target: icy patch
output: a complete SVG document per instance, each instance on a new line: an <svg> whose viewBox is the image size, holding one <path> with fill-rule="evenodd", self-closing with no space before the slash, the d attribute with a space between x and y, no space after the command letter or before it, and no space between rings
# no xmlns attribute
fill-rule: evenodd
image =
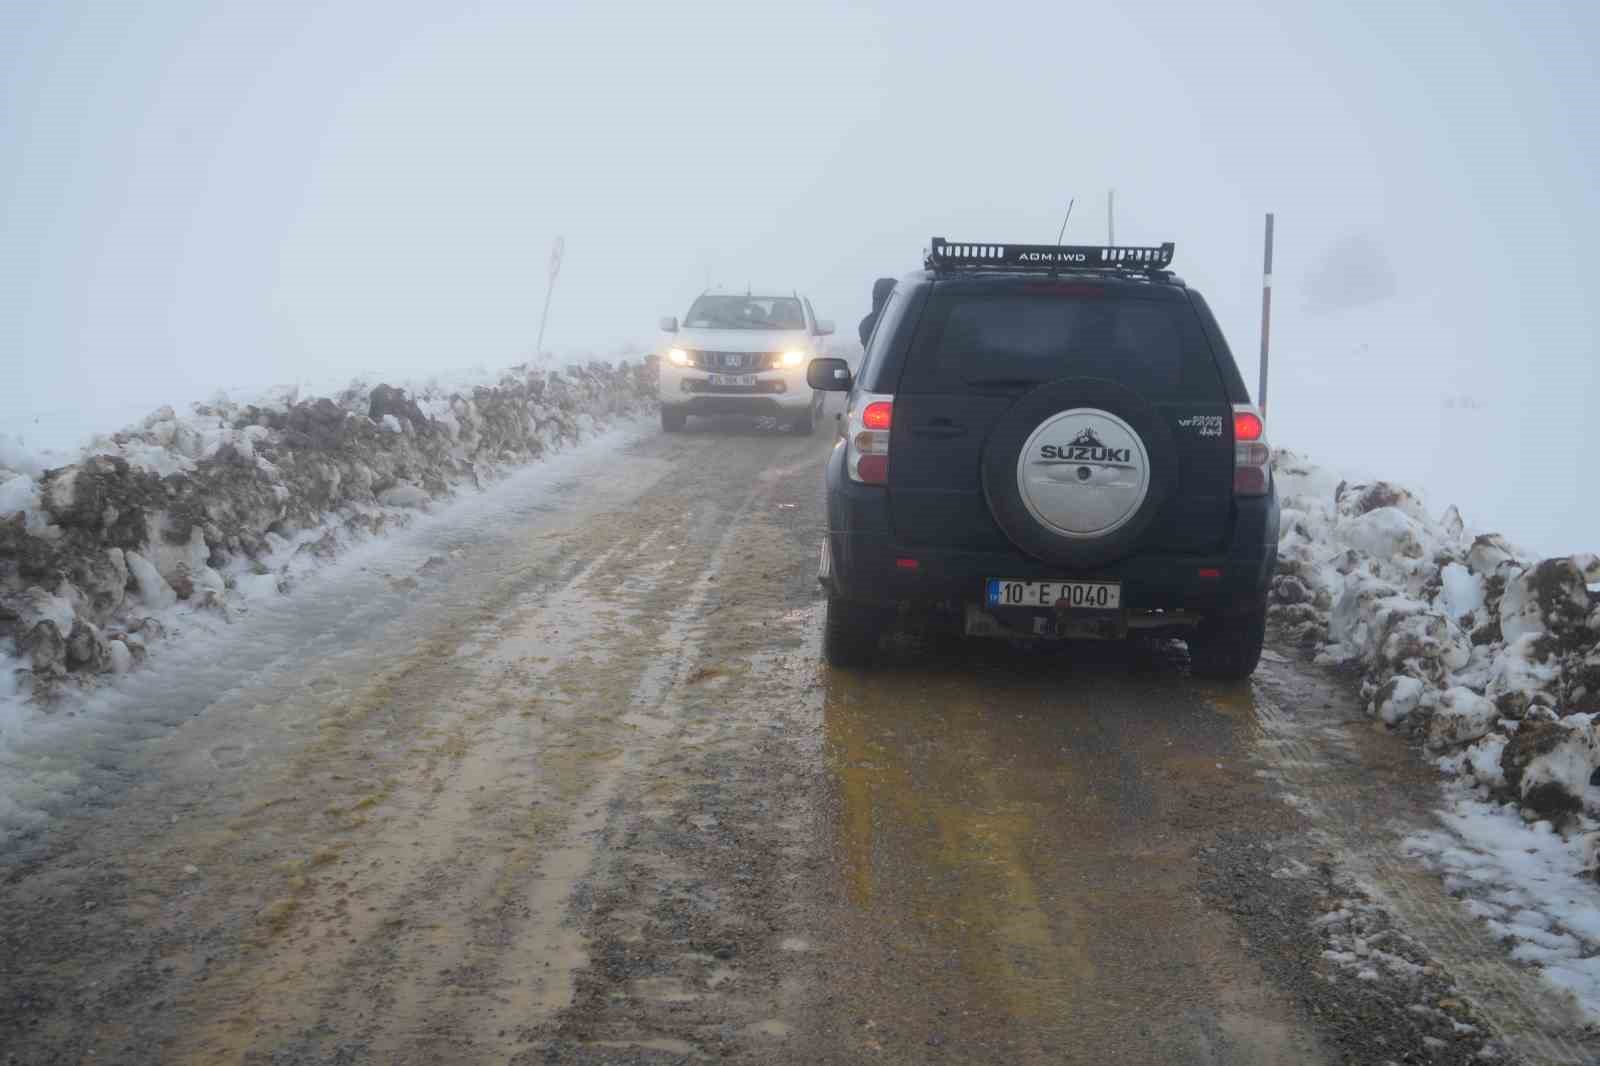
<svg viewBox="0 0 1600 1066"><path fill-rule="evenodd" d="M1452 562L1440 569L1441 588L1438 604L1452 619L1459 623L1483 610L1485 599L1485 592L1482 578L1473 573L1460 563Z"/></svg>
<svg viewBox="0 0 1600 1066"><path fill-rule="evenodd" d="M131 551L124 553L127 567L136 584L140 597L146 606L153 610L160 610L172 607L177 601L176 594L154 565L139 554Z"/></svg>
<svg viewBox="0 0 1600 1066"><path fill-rule="evenodd" d="M1393 726L1405 720L1418 706L1424 693L1424 683L1417 678L1401 676L1393 678L1380 689L1375 699L1376 714L1387 724Z"/></svg>
<svg viewBox="0 0 1600 1066"><path fill-rule="evenodd" d="M1545 821L1527 822L1515 804L1486 804L1461 783L1447 788L1445 809L1439 814L1442 829L1408 838L1407 848L1445 875L1448 888L1512 950L1513 956L1539 968L1548 982L1572 995L1586 1012L1600 1018L1600 914L1594 882L1596 825L1587 820L1565 837Z"/></svg>

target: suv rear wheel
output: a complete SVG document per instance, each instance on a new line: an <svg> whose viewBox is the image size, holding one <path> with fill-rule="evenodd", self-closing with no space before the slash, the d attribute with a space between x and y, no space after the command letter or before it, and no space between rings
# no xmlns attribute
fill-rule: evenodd
<svg viewBox="0 0 1600 1066"><path fill-rule="evenodd" d="M670 433L682 431L686 427L687 416L684 412L668 407L662 406L661 411L661 422L663 431Z"/></svg>
<svg viewBox="0 0 1600 1066"><path fill-rule="evenodd" d="M1266 603L1264 599L1258 606L1243 614L1219 615L1203 620L1196 628L1188 640L1192 676L1211 680L1241 680L1249 677L1258 666L1264 642L1266 619Z"/></svg>
<svg viewBox="0 0 1600 1066"><path fill-rule="evenodd" d="M830 665L843 668L859 668L870 665L875 653L884 612L877 608L849 601L831 595L827 598L823 646L824 657Z"/></svg>

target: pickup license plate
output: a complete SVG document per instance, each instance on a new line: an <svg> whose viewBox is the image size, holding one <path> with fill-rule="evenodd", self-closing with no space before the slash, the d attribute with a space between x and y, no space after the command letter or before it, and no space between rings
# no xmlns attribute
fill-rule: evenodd
<svg viewBox="0 0 1600 1066"><path fill-rule="evenodd" d="M727 386L746 387L756 385L758 380L756 375L734 375L710 374L709 379L711 386Z"/></svg>
<svg viewBox="0 0 1600 1066"><path fill-rule="evenodd" d="M1036 581L1019 581L1000 579L990 579L987 584L987 602L990 607L1065 608L1092 610L1120 610L1120 582Z"/></svg>

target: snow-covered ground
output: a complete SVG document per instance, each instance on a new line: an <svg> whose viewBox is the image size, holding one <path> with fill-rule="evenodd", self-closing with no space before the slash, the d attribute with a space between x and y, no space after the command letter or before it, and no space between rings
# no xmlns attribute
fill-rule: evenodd
<svg viewBox="0 0 1600 1066"><path fill-rule="evenodd" d="M1291 452L1278 452L1274 464L1283 511L1279 576L1274 580L1272 615L1286 635L1322 663L1358 670L1369 712L1389 726L1417 737L1447 775L1437 829L1409 841L1412 852L1438 869L1467 908L1510 944L1514 957L1541 968L1551 982L1572 992L1589 1012L1600 1018L1600 854L1600 788L1593 784L1600 766L1600 563L1592 553L1539 560L1497 534L1474 531L1455 506L1433 513L1416 493L1387 482L1346 479Z"/></svg>

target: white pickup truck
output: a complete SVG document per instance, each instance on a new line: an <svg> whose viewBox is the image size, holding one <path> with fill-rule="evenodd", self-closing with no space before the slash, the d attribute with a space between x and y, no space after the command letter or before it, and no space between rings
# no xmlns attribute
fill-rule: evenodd
<svg viewBox="0 0 1600 1066"><path fill-rule="evenodd" d="M663 430L670 432L682 431L690 415L735 415L778 416L806 435L814 431L824 395L811 389L806 380L807 364L822 353L822 340L834 332L833 322L817 319L809 299L793 293L787 295L707 291L696 299L681 324L674 318L664 318L660 326L667 335L660 367L659 395Z"/></svg>

